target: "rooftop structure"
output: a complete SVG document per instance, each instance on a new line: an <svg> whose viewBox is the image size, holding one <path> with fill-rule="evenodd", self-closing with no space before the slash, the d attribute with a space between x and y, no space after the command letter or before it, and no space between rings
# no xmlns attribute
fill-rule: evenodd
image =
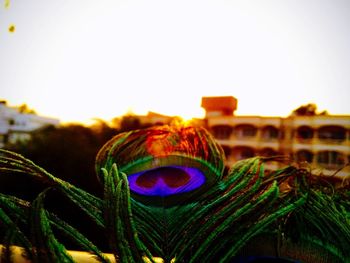
<svg viewBox="0 0 350 263"><path fill-rule="evenodd" d="M229 116L234 114L234 112L237 108L237 99L231 96L220 96L216 97L203 97L202 100L201 106L205 109L206 113L206 117L223 116Z"/></svg>

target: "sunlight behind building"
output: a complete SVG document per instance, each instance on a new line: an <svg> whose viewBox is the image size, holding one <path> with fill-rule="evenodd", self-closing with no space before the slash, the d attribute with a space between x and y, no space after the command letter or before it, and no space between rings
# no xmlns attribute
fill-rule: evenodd
<svg viewBox="0 0 350 263"><path fill-rule="evenodd" d="M350 40L347 26L350 22L348 12L350 5L339 1L298 3L288 0L281 2L269 1L261 2L198 0L168 2L156 0L146 1L105 1L101 4L91 0L73 1L64 0L57 2L37 0L33 1L11 1L11 8L0 8L1 23L0 28L0 77L1 97L13 104L27 103L41 114L59 118L65 121L76 121L85 122L95 118L108 119L125 114L130 108L136 114L147 114L148 110L168 115L179 115L186 119L193 117L203 117L204 113L200 106L201 96L236 96L240 103L236 113L241 115L286 116L301 104L314 103L322 110L327 110L333 114L348 114L349 80L350 57L349 52ZM17 28L11 35L7 27L13 23Z"/></svg>

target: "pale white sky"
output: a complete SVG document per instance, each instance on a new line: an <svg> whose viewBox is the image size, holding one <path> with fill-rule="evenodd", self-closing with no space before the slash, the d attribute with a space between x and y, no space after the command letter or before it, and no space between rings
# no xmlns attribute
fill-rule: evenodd
<svg viewBox="0 0 350 263"><path fill-rule="evenodd" d="M85 121L95 117L107 120L131 111L137 114L146 114L148 110L170 115L203 117L204 112L200 105L202 96L232 95L238 99L237 115L287 116L298 106L311 102L317 104L319 110L327 110L332 114L350 114L350 0L344 0L197 0L157 0L107 0L103 1L81 0L11 0L9 9L0 5L0 98L5 99L12 105L26 103L40 114L57 117L65 121ZM8 27L15 23L16 31L9 34Z"/></svg>

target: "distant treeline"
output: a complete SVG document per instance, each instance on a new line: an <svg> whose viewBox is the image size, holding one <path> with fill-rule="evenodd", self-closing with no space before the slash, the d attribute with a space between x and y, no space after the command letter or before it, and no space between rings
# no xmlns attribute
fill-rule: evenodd
<svg viewBox="0 0 350 263"><path fill-rule="evenodd" d="M97 152L106 142L118 133L130 130L147 127L141 124L138 118L132 115L121 117L118 127L98 119L93 125L87 126L76 124L63 125L58 127L48 126L32 132L31 139L6 145L6 149L14 151L26 157L45 169L52 174L86 190L96 194L101 190L96 178L94 165ZM28 185L22 183L26 181L19 181L18 191L24 193L31 190Z"/></svg>

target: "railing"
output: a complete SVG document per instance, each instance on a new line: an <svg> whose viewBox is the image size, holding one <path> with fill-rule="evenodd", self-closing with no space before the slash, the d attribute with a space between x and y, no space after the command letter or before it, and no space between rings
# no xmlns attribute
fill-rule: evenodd
<svg viewBox="0 0 350 263"><path fill-rule="evenodd" d="M75 262L80 263L98 263L101 262L97 260L95 255L87 252L79 251L75 251L69 250L68 253L73 259ZM11 259L13 263L31 263L32 261L26 258L23 248L16 246L10 246L11 252L12 252ZM112 263L116 263L119 261L116 261L113 254L108 253L104 253L105 257ZM2 245L0 245L0 263L4 252L6 248ZM161 258L157 257L153 257L154 262L158 263L162 263L165 261ZM148 258L143 258L145 262L152 262L147 259Z"/></svg>

